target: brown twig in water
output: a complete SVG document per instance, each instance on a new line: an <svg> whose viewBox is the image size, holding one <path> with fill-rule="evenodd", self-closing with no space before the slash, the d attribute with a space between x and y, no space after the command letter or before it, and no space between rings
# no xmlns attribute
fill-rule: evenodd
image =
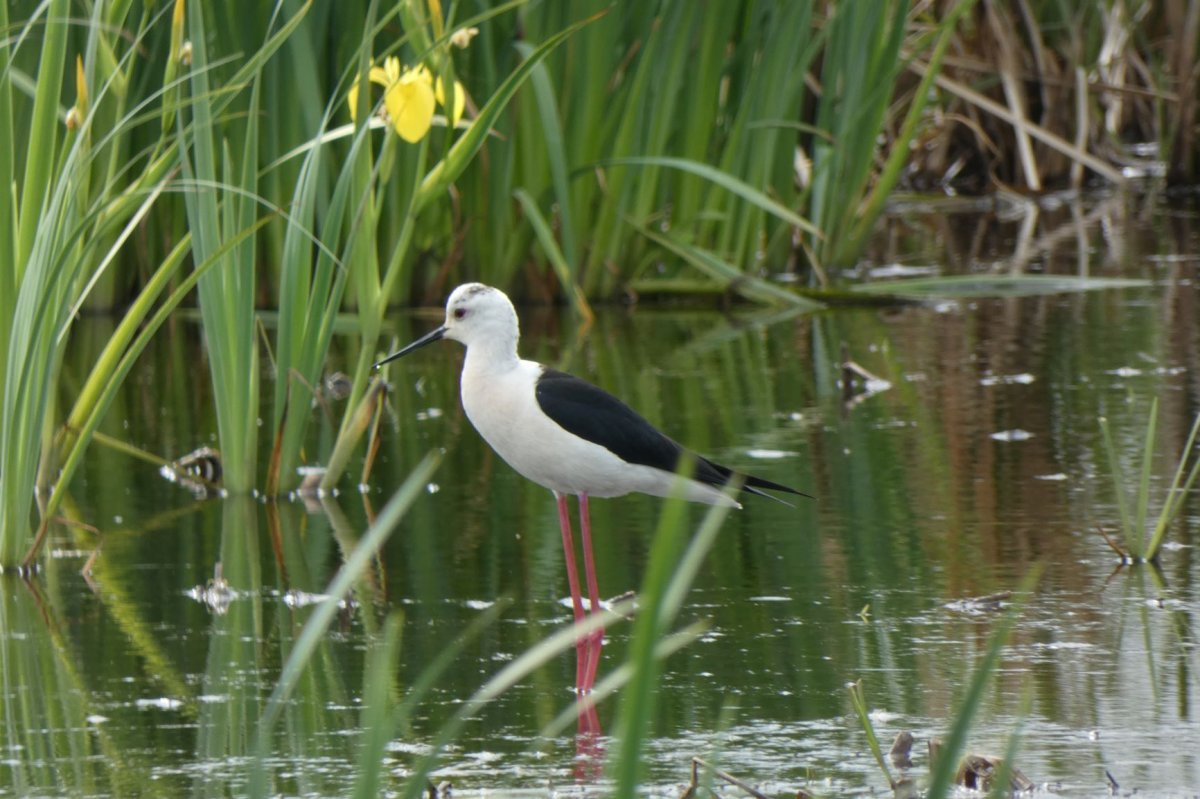
<svg viewBox="0 0 1200 799"><path fill-rule="evenodd" d="M97 545L87 559L81 569L80 574L86 577L92 574L94 565L101 551L101 547Z"/></svg>
<svg viewBox="0 0 1200 799"><path fill-rule="evenodd" d="M1122 564L1131 563L1134 559L1126 552L1105 532L1103 528L1097 525L1096 529L1108 545L1118 556L1121 560Z"/></svg>
<svg viewBox="0 0 1200 799"><path fill-rule="evenodd" d="M692 772L691 781L680 799L690 799L694 797L699 784L699 771L701 767L708 769L713 775L729 784L739 788L757 799L772 799L738 778L720 769L716 768L699 757L692 757Z"/></svg>

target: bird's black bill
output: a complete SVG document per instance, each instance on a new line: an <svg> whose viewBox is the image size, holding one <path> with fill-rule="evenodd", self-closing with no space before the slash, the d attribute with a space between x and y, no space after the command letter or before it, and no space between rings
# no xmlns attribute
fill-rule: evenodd
<svg viewBox="0 0 1200 799"><path fill-rule="evenodd" d="M445 325L434 330L422 337L416 340L373 365L377 369L390 362L402 357L407 354L429 344L442 339L446 332Z"/></svg>

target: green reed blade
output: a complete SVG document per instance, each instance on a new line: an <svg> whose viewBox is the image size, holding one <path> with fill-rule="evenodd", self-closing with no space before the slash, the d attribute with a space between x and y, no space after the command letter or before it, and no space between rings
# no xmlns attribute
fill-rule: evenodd
<svg viewBox="0 0 1200 799"><path fill-rule="evenodd" d="M861 14L851 5L839 5L826 23L829 29L820 72L822 90L818 102L816 125L830 133L833 143L820 139L814 140L812 160L811 212L812 220L826 235L815 247L818 262L829 264L847 250L843 240L848 235L873 170L874 158L900 69L899 57L909 2L882 5L878 14Z"/></svg>
<svg viewBox="0 0 1200 799"><path fill-rule="evenodd" d="M696 175L760 208L783 221L820 239L821 233L815 225L772 199L767 195L733 175L708 165L686 159L666 156L648 157L620 157L605 159L597 162L596 166L658 166L676 169Z"/></svg>
<svg viewBox="0 0 1200 799"><path fill-rule="evenodd" d="M1026 720L1032 712L1035 686L1031 683L1026 683L1022 692L1020 707L1017 722L1009 734L1004 753L1001 761L993 776L992 786L987 799L1005 799L1013 795L1015 790L1012 784L1012 776L1015 770L1015 764L1020 748Z"/></svg>
<svg viewBox="0 0 1200 799"><path fill-rule="evenodd" d="M34 248L34 241L42 215L48 206L59 134L59 104L63 86L64 69L68 61L67 39L70 11L68 0L54 0L44 5L45 19L42 25L42 46L32 120L26 135L18 138L27 142L24 176L21 185L18 233L15 264L18 271L18 279ZM36 22L32 18L26 25L32 25ZM10 191L7 184L2 190Z"/></svg>
<svg viewBox="0 0 1200 799"><path fill-rule="evenodd" d="M501 598L472 619L464 629L447 645L441 648L423 669L395 708L395 726L405 735L412 735L411 722L421 704L435 688L439 679L444 675L471 643L477 640L482 633L496 623L505 610L512 604L511 599Z"/></svg>
<svg viewBox="0 0 1200 799"><path fill-rule="evenodd" d="M580 249L575 229L569 181L569 173L560 113L545 62L537 62L531 75L531 83L537 103L538 114L541 122L542 138L538 143L543 147L551 175L557 209L558 226L562 242L562 252L559 258L570 267L568 271L577 276L579 267ZM519 42L516 46L519 53L527 60L531 57L534 48L527 42ZM577 283L572 291L566 282L560 284L574 307L576 294L582 295ZM545 250L545 242L539 231L539 238ZM574 277L570 284L576 284Z"/></svg>
<svg viewBox="0 0 1200 799"><path fill-rule="evenodd" d="M17 120L14 113L11 77L13 73L12 59L14 44L0 45L0 186L15 186L16 164ZM18 281L17 241L18 229L13 192L0 190L0 319L10 319ZM0 324L0 395L4 394L4 382L9 332L6 325ZM8 3L0 4L0 31L10 31Z"/></svg>
<svg viewBox="0 0 1200 799"><path fill-rule="evenodd" d="M726 63L726 41L735 26L740 9L733 3L716 3L707 7L698 22L697 42L689 69L687 98L683 104L679 126L681 139L678 148L672 148L671 155L697 163L706 163L717 154L713 152L713 140L719 129L720 99ZM685 172L676 176L672 192L675 202L675 217L684 224L698 217L705 198L707 187L700 176Z"/></svg>
<svg viewBox="0 0 1200 799"><path fill-rule="evenodd" d="M289 401L296 407L305 407L304 396L290 391L291 375L298 374L302 385L316 386L325 362L336 319L345 291L349 268L328 248L338 246L346 220L354 170L342 169L326 205L323 227L315 267L309 268L313 241L304 221L315 213L315 206L324 198L318 198L320 159L315 149L306 158L302 181L297 185L296 203L303 215L299 224L289 223L284 240L284 261L280 286L280 319L278 331L277 374L287 376L276 382L273 428L277 430L283 424L279 473L270 476L267 488L271 495L296 483L295 469L309 417L304 412L285 415ZM354 139L349 157L352 164L367 141L364 128Z"/></svg>
<svg viewBox="0 0 1200 799"><path fill-rule="evenodd" d="M657 126L651 108L658 98L655 92L661 80L675 84L679 78L671 73L669 63L672 44L677 50L688 37L680 36L671 41L665 29L677 30L679 15L687 11L682 4L674 4L664 16L663 25L648 19L644 13L632 29L637 31L638 55L632 65L620 65L621 86L615 93L614 104L619 103L623 113L607 113L600 127L607 153L621 155L640 153L661 154L662 142L656 150L652 128L661 131L661 123ZM605 190L593 215L592 236L593 240L583 277L584 288L590 294L612 295L617 279L608 265L633 257L623 219L632 215L639 185L646 186L654 180L651 175L632 175L623 169L605 174Z"/></svg>
<svg viewBox="0 0 1200 799"><path fill-rule="evenodd" d="M839 245L834 260L839 263L849 262L863 249L905 167L910 161L910 148L922 120L934 80L940 72L941 64L960 20L974 5L975 0L960 0L940 22L937 39L921 82L913 93L913 98L886 161L845 239Z"/></svg>
<svg viewBox="0 0 1200 799"><path fill-rule="evenodd" d="M638 595L639 610L629 648L629 662L633 669L633 675L623 697L614 735L616 745L609 763L609 772L615 783L613 796L632 797L637 794L644 765L641 755L649 735L659 671L655 650L659 641L666 637L670 625L682 606L686 593L730 508L716 504L708 511L701 526L687 547L683 547L686 526L685 505L678 495L672 495L664 505L650 551L644 581Z"/></svg>
<svg viewBox="0 0 1200 799"><path fill-rule="evenodd" d="M1194 451L1200 431L1200 415L1198 415L1192 426L1188 437L1183 447L1181 456L1145 552L1145 559L1153 561L1156 557L1170 525L1178 515L1184 502L1190 494L1200 476L1200 459ZM1190 458L1192 466L1184 472Z"/></svg>
<svg viewBox="0 0 1200 799"><path fill-rule="evenodd" d="M733 99L723 111L733 117L726 137L721 142L717 167L764 191L786 207L799 209L804 205L796 183L795 161L797 138L779 130L756 125L761 120L792 116L808 105L805 79L812 71L812 63L826 41L825 26L813 25L814 2L794 2L766 5L771 15L758 22L748 18L746 40L737 41L737 61L742 61L731 86L726 90ZM701 227L713 250L729 254L740 260L789 258L794 232L764 214L763 209L710 189L704 210L711 220ZM814 275L824 281L814 263Z"/></svg>
<svg viewBox="0 0 1200 799"><path fill-rule="evenodd" d="M594 316L581 287L576 280L576 273L563 251L559 248L549 224L541 213L532 197L522 189L517 189L514 195L521 205L543 251L549 261L574 312L583 319L590 321Z"/></svg>
<svg viewBox="0 0 1200 799"><path fill-rule="evenodd" d="M394 675L397 669L403 626L403 613L394 610L386 619L382 641L375 642L368 655L363 678L362 706L359 725L362 730L351 796L361 799L375 799L382 795L381 774L386 748L393 734L390 709L394 701L395 685Z"/></svg>
<svg viewBox="0 0 1200 799"><path fill-rule="evenodd" d="M868 746L880 769L890 787L895 786L895 782L883 756L881 747L873 726L870 716L861 679L847 685L847 689L857 718L866 738Z"/></svg>
<svg viewBox="0 0 1200 799"><path fill-rule="evenodd" d="M359 288L360 318L380 302L374 239L375 214L370 210L375 172L370 162L370 137L365 118L355 129L346 161L350 166L339 171L331 193L324 188L322 147L329 141L326 131L344 93L339 89L327 105L316 135L292 153L304 153L292 203L301 211L296 223L290 221L285 231L279 291L280 318L277 333L277 370L272 425L279 438L279 458L268 475L267 492L273 495L297 482L296 468L309 416L303 412L287 413L288 407L303 408L308 405L305 386L317 386L325 363L337 314L342 304L349 273L355 261L367 260L353 268ZM369 36L357 44L355 61L359 73L367 68L373 37ZM347 408L354 408L365 386L367 372L361 367L356 373ZM362 26L373 31L388 22L395 10L376 24L376 3L370 3ZM309 230L319 209L323 210L320 236L315 238ZM315 266L311 266L313 245L318 248ZM345 240L345 250L340 258L335 252ZM340 475L326 471L331 483ZM364 342L371 331L363 329ZM342 427L349 423L349 410Z"/></svg>
<svg viewBox="0 0 1200 799"><path fill-rule="evenodd" d="M1141 531L1136 529L1128 504L1126 495L1127 485L1108 419L1101 415L1098 420L1112 478L1114 495L1117 503L1121 523L1122 535L1128 553L1137 557L1141 551Z"/></svg>
<svg viewBox="0 0 1200 799"><path fill-rule="evenodd" d="M660 234L645 227L633 225L644 236L664 248L674 253L715 281L722 289L732 291L752 301L775 305L784 304L807 309L820 309L823 305L756 276L748 274L725 262L712 253L676 240L672 236Z"/></svg>
<svg viewBox="0 0 1200 799"><path fill-rule="evenodd" d="M1156 438L1158 403L1157 396L1152 400L1148 416L1147 426L1143 441L1142 461L1139 480L1136 488L1134 517L1133 518L1134 533L1139 543L1136 553L1143 557L1148 557L1146 545L1148 511L1154 455L1156 447Z"/></svg>

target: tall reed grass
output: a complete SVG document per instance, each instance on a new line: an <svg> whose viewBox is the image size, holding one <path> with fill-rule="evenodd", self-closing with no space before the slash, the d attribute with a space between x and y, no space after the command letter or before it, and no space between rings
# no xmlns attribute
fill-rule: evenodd
<svg viewBox="0 0 1200 799"><path fill-rule="evenodd" d="M1071 38L1058 6L1037 7L1020 20L1047 101L1053 54L1068 53L1076 75L1094 66L1109 70L1104 86L1084 85L1072 132L1031 114L1020 90L1021 42L1005 32L1000 3L886 3L877 15L831 0L750 0L705 4L667 0L637 4L404 0L396 4L287 0L250 7L235 0L167 4L23 0L0 8L0 160L0 273L0 565L27 561L57 502L51 485L67 486L116 382L195 280L228 489L246 493L263 484L260 454L267 451L265 489L274 496L296 485L295 466L306 460L327 464L326 489L338 483L379 414L383 393L369 382L387 310L396 303L440 302L454 282L481 278L523 299L564 299L586 320L591 303L628 294L732 294L759 304L814 307L796 288L828 284L827 266L853 263L893 187L909 177L912 154L955 150L917 144L937 140L947 119L974 118L978 132L1002 123L1015 131L1014 164L1046 165L1043 144L1071 164L1116 181L1121 175L1091 151L1089 141L1124 136L1138 119L1167 119L1156 130L1176 174L1187 174L1194 148L1185 34L1199 18L1174 7L1134 18L1079 11L1089 36ZM445 114L416 142L402 141L368 114L387 105L376 94L351 123L347 95L393 55L442 84L446 108L462 97L469 111L459 124ZM127 316L73 409L56 408L53 390L75 312L115 308ZM347 401L320 444L313 439L311 409L324 375L333 322L347 310L360 332ZM954 59L952 78L939 71L946 53L972 46L998 59L1008 94L1001 104ZM1165 84L1123 94L1118 62L1101 51L1162 66ZM1162 31L1175 23L1181 33L1164 53L1139 51L1138 25ZM274 369L269 418L258 424L264 362ZM1108 105L1103 132L1087 126L1098 118L1085 101L1097 91ZM280 309L273 335L258 314L264 305ZM1146 103L1160 103L1163 115L1130 113ZM1101 39L1123 47L1096 50Z"/></svg>
<svg viewBox="0 0 1200 799"><path fill-rule="evenodd" d="M70 34L71 3L60 0L31 7L31 17L13 23L6 5L0 26L15 33L4 42L0 94L0 176L16 193L5 192L1 235L9 248L0 271L0 370L5 421L0 426L0 461L4 498L0 519L0 565L29 562L58 501L50 486L67 483L116 383L129 366L154 327L187 295L183 288L163 296L190 260L195 270L182 283L189 290L197 282L227 488L244 493L257 485L259 365L259 249L274 240L285 253L303 259L303 244L316 241L324 259L314 284L295 277L310 261L285 264L284 369L275 421L287 446L275 464L275 485L288 483L298 456L305 413L284 432L288 389L317 384L328 344L329 321L339 308L345 275L352 275L363 343L350 406L341 430L351 442L359 399L378 400L365 387L387 301L407 266L418 213L445 193L481 145L497 116L536 62L578 26L551 38L493 94L461 137L444 137L432 158L427 141L411 151L399 215L407 220L385 261L379 260L376 239L379 212L394 213L392 171L400 150L390 137L379 136L381 166L370 153L368 125L359 125L357 156L346 163L340 197L330 204L328 177L314 157L306 162L310 179L294 181L299 221L261 192L273 170L261 168L264 141L293 140L297 121L312 121L311 105L292 119L265 118L262 110L282 111L288 106L264 100L263 83L281 78L276 53L297 31L313 3L278 3L266 19L235 25L245 10L238 4L175 3L138 19L129 4L95 4L78 43ZM112 341L64 429L54 404L56 373L74 314L95 295L142 224L155 219L169 228L187 227L133 296L120 336ZM343 65L342 81L324 101L327 123L343 105L351 77L365 70L381 28L372 23L359 31ZM440 18L438 41L424 30L436 26L421 4L407 3L399 17L411 34L419 28L428 48L446 49L449 32ZM320 223L329 231L347 227L349 249L336 261L310 228ZM154 82L136 55L166 47ZM287 219L284 236L258 238L260 227L274 215ZM77 98L68 112L59 107L70 84ZM305 141L318 152L325 132L311 131ZM306 287L322 294L320 301L301 304ZM176 201L171 213L153 214L168 197ZM39 526L32 506L35 492L42 497ZM318 219L331 205L342 214L330 220ZM270 152L277 172L292 167ZM213 19L222 35L209 38Z"/></svg>
<svg viewBox="0 0 1200 799"><path fill-rule="evenodd" d="M67 1L37 4L28 19L11 20L9 7L0 12L0 29L7 34L0 55L0 179L7 188L0 212L0 238L6 251L0 259L0 395L3 407L0 441L0 568L29 563L91 432L86 420L101 417L113 395L100 389L83 394L71 413L72 426L61 428L55 400L63 350L70 343L72 320L114 270L131 238L152 213L169 185L171 159L164 154L172 145L166 133L160 133L151 152L127 161L139 128L167 94L160 83L143 97L131 97L130 87L138 51L148 44L150 32L167 26L164 13L133 15L130 5L95 5L77 24ZM180 270L189 245L184 239L164 258L151 279L137 289L115 340L92 369L87 385L113 384L164 317L185 295L180 291L161 298ZM71 106L62 108L63 98L74 96ZM35 522L34 496L42 523Z"/></svg>
<svg viewBox="0 0 1200 799"><path fill-rule="evenodd" d="M792 2L642 4L605 17L549 59L504 125L505 137L489 143L486 157L464 175L463 207L455 226L465 229L464 257L481 268L486 281L512 287L516 296L572 295L578 290L590 298L611 298L635 283L642 290L704 291L734 288L765 271L778 271L788 259L800 219L793 167L795 135L787 120L795 119L806 101L805 77L823 39L813 25L815 2ZM524 9L519 22L522 37L535 42L577 15L607 5L593 0L582 5L539 4ZM530 264L555 262L554 256L530 257L531 230L523 219L549 218L559 234L564 268L545 270ZM703 248L734 267L731 274L697 269L643 234L651 227L670 237L670 242ZM501 43L517 30L508 20L483 30L471 66L484 71L480 58L511 60ZM777 214L730 188L735 184L770 197L786 215ZM419 296L433 296L444 291L444 277L435 274ZM516 188L524 199L518 207L510 201Z"/></svg>

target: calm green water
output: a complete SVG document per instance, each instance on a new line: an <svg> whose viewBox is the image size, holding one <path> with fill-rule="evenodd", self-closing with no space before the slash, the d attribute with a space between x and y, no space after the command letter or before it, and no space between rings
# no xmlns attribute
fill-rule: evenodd
<svg viewBox="0 0 1200 799"><path fill-rule="evenodd" d="M887 792L848 702L845 683L862 678L881 739L909 729L917 738L913 776L924 778L928 737L945 734L999 613L968 600L1010 590L1039 562L1046 573L1021 615L971 741L972 751L1000 753L1020 728L1019 768L1053 794L1083 797L1107 791L1106 768L1125 790L1151 796L1190 794L1200 785L1200 726L1196 719L1197 508L1192 502L1163 559L1164 582L1145 570L1120 571L1096 527L1114 529L1117 517L1096 418L1107 414L1132 466L1152 396L1160 397L1158 484L1168 479L1200 400L1200 331L1191 210L1119 205L1107 215L1088 206L1065 235L1043 218L1032 243L1018 237L1021 223L946 217L935 223L895 222L882 238L875 261L956 271L989 268L1023 247L1045 271L1148 277L1151 288L789 316L749 309L730 314L656 308L606 309L584 338L557 312L523 312L524 355L564 366L620 395L675 437L709 456L816 495L795 508L752 499L727 521L688 599L681 621L705 620L708 632L665 664L647 762L647 793L678 796L694 755L718 758L722 767L776 795ZM96 445L69 511L101 532L57 528L47 570L33 581L0 580L0 650L4 796L236 796L245 785L254 724L315 599L390 493L427 450L445 447L446 461L336 625L280 725L272 789L283 796L334 796L348 792L356 751L364 656L391 610L405 615L398 686L405 689L466 625L501 597L512 603L441 682L412 729L391 743L386 769L396 790L439 726L487 677L571 618L553 499L496 460L467 423L456 398L459 345L445 342L399 362L383 449L365 494L349 484L325 508L245 499L200 502L143 463ZM457 792L603 792L607 737L541 732L573 699L574 659L569 653L508 693L468 726L439 773ZM105 432L170 458L216 441L197 329L183 321L163 335L112 411ZM660 502L630 497L592 502L601 594L612 597L640 585ZM891 387L848 405L838 384L843 349ZM89 319L74 355L86 365L110 323ZM199 596L219 562L233 594L215 608ZM630 631L611 627L601 674L623 661ZM436 322L420 315L397 320L397 340L415 337ZM610 731L620 698L599 708L600 727ZM987 247L969 250L974 225L988 226ZM97 543L101 547L90 581L78 573ZM330 434L326 424L314 434L314 452Z"/></svg>

